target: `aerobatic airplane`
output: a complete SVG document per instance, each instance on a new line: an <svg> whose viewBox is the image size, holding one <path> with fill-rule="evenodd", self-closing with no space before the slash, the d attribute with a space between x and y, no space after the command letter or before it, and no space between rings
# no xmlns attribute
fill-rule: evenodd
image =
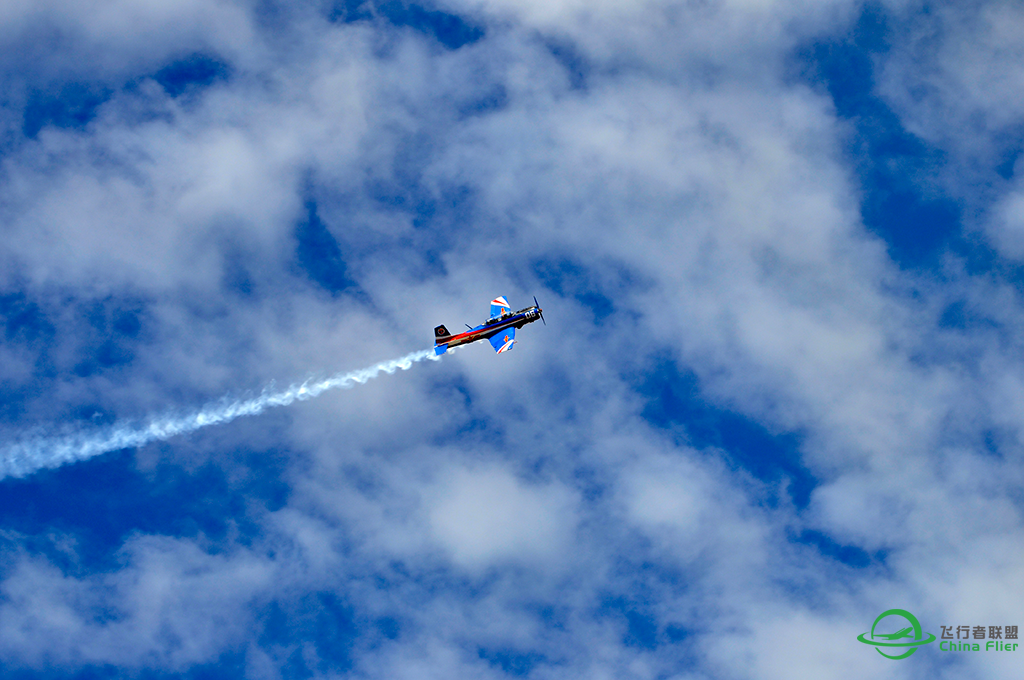
<svg viewBox="0 0 1024 680"><path fill-rule="evenodd" d="M500 354L511 349L515 343L515 330L539 319L546 323L543 319L542 310L534 297L535 305L513 313L506 297L502 296L490 301L490 318L481 325L471 328L466 332L452 336L443 324L435 328L435 355L442 355L450 348L484 339L489 339L496 352Z"/></svg>

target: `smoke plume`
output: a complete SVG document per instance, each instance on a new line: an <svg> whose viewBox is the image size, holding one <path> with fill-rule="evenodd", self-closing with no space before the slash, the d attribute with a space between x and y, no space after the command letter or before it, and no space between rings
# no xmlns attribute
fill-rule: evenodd
<svg viewBox="0 0 1024 680"><path fill-rule="evenodd" d="M208 426L226 423L243 416L257 415L269 408L284 406L316 397L328 390L351 388L378 376L381 372L390 374L399 369L407 370L415 363L428 359L439 359L432 349L416 352L360 370L339 374L317 381L308 380L300 385L293 385L281 391L273 391L273 384L256 397L247 399L221 400L186 414L166 414L140 423L130 422L115 423L101 430L76 433L64 436L35 438L7 445L0 454L0 478L25 476L41 469L57 467L66 463L85 460L107 452L136 447L195 431Z"/></svg>

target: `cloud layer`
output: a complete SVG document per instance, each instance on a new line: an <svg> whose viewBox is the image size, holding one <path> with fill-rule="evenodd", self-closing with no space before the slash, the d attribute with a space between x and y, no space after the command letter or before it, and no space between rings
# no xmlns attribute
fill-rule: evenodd
<svg viewBox="0 0 1024 680"><path fill-rule="evenodd" d="M1020 406L1024 401L1018 285L1020 110L1006 86L1017 70L1016 6L760 2L452 2L433 5L120 2L110 5L8 4L4 21L2 187L0 425L6 440L109 425L316 373L344 372L425 346L436 323L478 322L494 294L525 303L538 296L550 325L524 328L515 351L497 358L478 345L406 375L136 450L3 483L7 497L0 537L0 656L10 669L63 676L115 668L120 675L196 674L248 677L687 678L1012 677L1016 657L947 657L934 648L894 664L855 641L883 609L907 607L935 634L940 625L1017 625L1021 598Z"/></svg>

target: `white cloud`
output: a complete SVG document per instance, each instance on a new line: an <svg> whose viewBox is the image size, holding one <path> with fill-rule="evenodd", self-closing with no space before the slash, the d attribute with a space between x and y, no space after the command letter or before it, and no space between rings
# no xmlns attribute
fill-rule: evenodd
<svg viewBox="0 0 1024 680"><path fill-rule="evenodd" d="M956 151L993 151L988 136L1018 124L1024 111L1020 99L1014 95L1024 79L1020 56L1024 55L1024 40L1020 29L1024 26L1024 14L1017 3L998 1L976 5L947 4L936 6L932 12L908 16L904 25L910 28L905 35L895 34L896 47L881 66L880 92L897 106L909 130L933 142L952 145ZM914 3L906 9L918 9Z"/></svg>
<svg viewBox="0 0 1024 680"><path fill-rule="evenodd" d="M571 542L575 513L572 494L560 485L528 486L521 483L507 471L499 469L484 470L455 470L434 492L433 497L427 501L432 533L459 565L476 570L504 562L531 564L538 557L548 561L559 556Z"/></svg>
<svg viewBox="0 0 1024 680"><path fill-rule="evenodd" d="M225 645L236 644L252 626L248 606L255 592L267 588L276 570L274 564L243 552L218 556L205 553L191 542L157 537L142 537L129 541L123 549L124 567L111 574L97 574L79 578L64 574L41 559L21 556L7 575L2 586L3 655L7 664L18 666L76 667L84 663L179 668L216 659Z"/></svg>
<svg viewBox="0 0 1024 680"><path fill-rule="evenodd" d="M937 172L944 190L963 206L967 225L979 231L1001 255L1019 261L1022 253L1019 210L1020 174L1015 168L1014 157L1019 154L1024 105L1017 94L1024 83L1024 30L1024 13L1018 3L1001 1L966 5L944 2L928 13L908 14L891 36L894 47L879 63L878 91L900 116L901 123L910 132L941 150L948 159ZM917 10L915 2L906 9Z"/></svg>
<svg viewBox="0 0 1024 680"><path fill-rule="evenodd" d="M43 78L103 80L128 76L134 68L158 69L164 60L184 57L194 52L210 52L230 58L258 55L260 51L251 9L231 0L213 2L148 0L118 0L114 2L83 2L73 3L45 0L41 2L9 2L0 9L0 43L5 49L4 65L25 68L28 74Z"/></svg>
<svg viewBox="0 0 1024 680"><path fill-rule="evenodd" d="M766 3L472 4L486 37L452 52L379 22L337 26L297 9L273 33L236 5L136 5L96 9L47 69L63 73L105 45L112 71L133 78L181 51L208 47L232 61L233 75L186 100L173 100L150 82L114 94L84 130L45 129L3 158L5 285L58 308L66 290L83 298L134 295L148 307L147 338L124 373L74 377L72 340L59 340L60 403L90 393L125 411L144 412L164 404L391 357L428 343L431 326L479 319L493 293L525 302L537 292L550 324L525 328L508 357L477 345L411 373L320 399L268 420L233 425L139 455L189 465L210 462L242 475L235 451L280 446L287 454L285 507L259 515L265 544L217 556L186 539L135 537L124 546L125 563L109 574L68 576L37 556L17 558L4 575L4 656L24 665L102 663L181 669L247 643L250 673L272 678L284 657L253 640L251 604L319 588L343 593L357 610L402 621L398 638L354 650L356 671L373 677L499 677L479 649L510 650L532 660L536 677L777 677L878 672L853 639L896 596L939 617L1012 616L997 590L1012 587L1021 527L1015 508L1023 372L1016 337L1020 306L1004 286L962 277L947 284L899 271L860 223L858 179L843 153L844 128L827 96L793 80L784 68L794 46L818 32L845 34L853 3ZM646 424L637 376L656 355L698 375L702 397L774 432L800 433L797 461L822 481L806 510L766 502L772 487L731 466L728 452L686 447ZM333 298L296 273L294 228L312 197L362 291ZM967 86L950 76L942 103L962 122L976 106L992 106L992 129L1016 121L1007 95ZM990 16L981 52L969 50L976 23L939 45L938 64L964 53L1014 68L992 45L1013 45ZM808 528L886 562L857 571L790 540ZM959 296L1006 325L1007 333L938 328L942 307ZM72 22L12 4L8 44L17 44L30 22ZM882 87L894 101L915 61L896 48ZM586 71L579 89L546 45L571 43ZM6 379L23 379L34 349L11 344ZM577 292L604 295L614 312L598 323ZM581 291L570 290L571 275L545 289L539 269L572 267ZM239 295L226 281L235 263L245 269L254 293ZM977 450L988 429L1006 433L997 456ZM923 132L934 118L906 104L908 127ZM145 29L132 38L120 36L121 15ZM1004 603L971 610L959 586L978 600ZM501 91L505 102L493 110L475 104ZM1008 223L1016 215L1009 192L1002 194ZM670 642L669 624L687 630L682 641ZM74 335L76 319L58 317L62 331Z"/></svg>

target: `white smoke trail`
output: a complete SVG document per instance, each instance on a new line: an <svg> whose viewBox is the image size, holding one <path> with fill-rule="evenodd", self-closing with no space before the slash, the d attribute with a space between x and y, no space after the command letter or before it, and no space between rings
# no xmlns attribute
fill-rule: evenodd
<svg viewBox="0 0 1024 680"><path fill-rule="evenodd" d="M25 476L41 469L57 467L66 463L84 460L105 453L122 449L138 447L154 441L163 440L213 425L226 423L239 417L259 414L268 408L290 405L294 402L308 400L332 389L347 389L366 382L382 373L393 374L397 369L407 370L415 363L428 359L435 360L440 359L432 349L417 352L361 370L338 374L315 382L308 380L300 385L293 385L282 391L272 391L272 385L255 398L219 402L207 405L195 412L184 415L177 414L159 416L142 424L120 423L99 431L78 433L60 437L38 438L16 443L4 448L0 456L0 478Z"/></svg>

